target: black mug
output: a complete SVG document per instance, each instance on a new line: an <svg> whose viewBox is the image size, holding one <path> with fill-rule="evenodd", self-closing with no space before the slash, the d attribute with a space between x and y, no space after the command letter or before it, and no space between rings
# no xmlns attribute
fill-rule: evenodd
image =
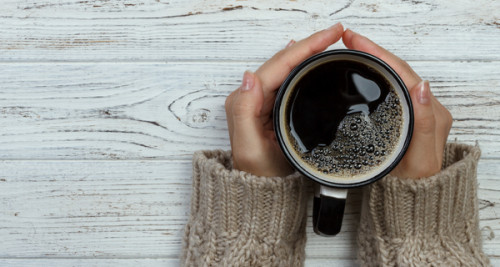
<svg viewBox="0 0 500 267"><path fill-rule="evenodd" d="M278 142L286 158L295 169L317 183L313 206L313 226L316 233L325 236L335 235L340 232L348 189L370 184L388 174L401 160L409 145L413 130L413 110L411 100L405 84L395 71L386 63L374 56L360 51L343 49L326 51L309 58L293 69L281 86L277 94L273 112L274 127Z"/></svg>

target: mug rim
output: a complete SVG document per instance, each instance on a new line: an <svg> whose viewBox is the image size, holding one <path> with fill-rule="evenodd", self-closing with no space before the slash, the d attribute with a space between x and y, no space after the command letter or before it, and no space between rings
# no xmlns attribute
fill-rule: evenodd
<svg viewBox="0 0 500 267"><path fill-rule="evenodd" d="M403 157L409 146L412 137L414 124L414 115L412 102L409 93L408 89L398 74L386 62L375 56L362 51L346 49L336 49L322 52L312 56L302 62L291 71L278 90L273 109L273 124L277 140L281 149L289 163L298 171L303 175L317 182L322 185L337 188L353 188L358 187L372 183L380 179L385 176L397 166ZM280 130L280 116L279 111L283 97L294 77L305 67L311 63L321 58L333 55L340 55L350 55L362 57L376 63L386 70L394 78L396 82L401 88L402 93L407 104L409 113L408 116L408 132L402 147L398 154L395 158L393 162L382 171L373 177L369 178L365 180L351 183L338 183L322 179L314 175L308 171L295 160L285 143L283 135Z"/></svg>

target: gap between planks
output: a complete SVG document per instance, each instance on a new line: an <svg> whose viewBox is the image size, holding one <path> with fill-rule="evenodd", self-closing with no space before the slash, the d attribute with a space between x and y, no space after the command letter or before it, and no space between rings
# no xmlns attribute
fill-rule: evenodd
<svg viewBox="0 0 500 267"><path fill-rule="evenodd" d="M28 60L14 60L12 61L0 60L0 64L74 64L121 64L150 64L152 65L162 63L166 64L175 63L195 63L204 64L208 63L235 64L260 64L269 59L263 57L262 60L255 59L243 60L238 59L234 60L226 59L222 60L218 59L204 59L206 60L191 59L151 60L111 60L113 61L105 60L100 61L98 60L58 60L48 61L42 60L38 61ZM500 64L500 60L487 60L478 58L479 59L444 59L428 60L430 59L422 60L405 60L408 62L416 62L423 63L428 62L432 63L439 62L450 62L448 63L457 62L480 63L492 63L496 62ZM334 49L328 49L324 51L333 50Z"/></svg>
<svg viewBox="0 0 500 267"><path fill-rule="evenodd" d="M124 163L129 162L133 163L142 162L178 162L183 163L192 162L192 159L182 158L171 158L173 159L165 158L139 159L81 159L56 159L58 158L52 159L35 159L37 158L31 159L10 159L0 159L0 162L18 162L22 161L29 162L62 162L60 161L67 162L90 162L94 161L101 162L117 162ZM481 157L479 161L496 161L500 160L500 157L491 157L485 158ZM452 141L448 143L453 143Z"/></svg>

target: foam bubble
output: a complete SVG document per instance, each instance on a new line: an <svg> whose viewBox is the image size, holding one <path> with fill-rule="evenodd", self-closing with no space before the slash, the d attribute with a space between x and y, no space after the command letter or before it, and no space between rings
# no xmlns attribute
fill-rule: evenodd
<svg viewBox="0 0 500 267"><path fill-rule="evenodd" d="M330 144L319 145L307 153L298 153L304 162L311 168L319 172L336 177L348 177L360 174L368 173L384 163L394 151L395 147L400 137L403 113L397 93L392 87L386 98L371 114L367 114L360 112L347 115L338 126L336 136ZM295 139L291 138L296 151L301 151Z"/></svg>

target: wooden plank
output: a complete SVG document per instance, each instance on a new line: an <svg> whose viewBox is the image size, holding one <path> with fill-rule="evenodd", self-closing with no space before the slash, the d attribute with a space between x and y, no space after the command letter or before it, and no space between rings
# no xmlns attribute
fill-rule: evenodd
<svg viewBox="0 0 500 267"><path fill-rule="evenodd" d="M6 266L17 267L15 266L26 267L53 266L91 267L96 267L105 266L114 267L112 266L127 267L145 266L152 267L162 267L179 266L179 259L0 259L0 266ZM333 266L354 267L359 266L355 260L331 259L312 259L306 258L305 263L305 267Z"/></svg>
<svg viewBox="0 0 500 267"><path fill-rule="evenodd" d="M211 1L159 0L132 1L68 0L55 2L34 0L5 0L0 11L0 63L0 95L0 159L21 159L21 161L0 161L0 237L0 265L13 266L177 266L182 228L187 218L190 189L190 157L193 151L200 149L228 148L223 102L226 95L237 87L244 69L253 69L292 39L298 39L338 21L368 36L406 60L426 79L430 80L435 94L453 113L455 120L450 139L473 144L477 140L484 151L479 168L481 226L486 252L492 259L493 265L500 265L498 176L500 165L499 122L500 96L496 91L500 83L499 20L495 12L500 8L500 2L491 0L424 1L326 1L243 1L215 0ZM333 239L325 239L314 235L309 224L306 266L355 266L355 237L359 211L359 191L354 191L349 200L342 234ZM107 64L17 64L21 62L116 62ZM123 161L105 161L109 159L127 159Z"/></svg>
<svg viewBox="0 0 500 267"><path fill-rule="evenodd" d="M0 266L8 266L15 267L13 266L28 267L51 266L61 266L84 267L99 267L104 266L135 267L139 266L158 267L162 267L179 266L179 259L132 259L134 258L126 259L38 259L17 259L13 258L11 259L0 259Z"/></svg>
<svg viewBox="0 0 500 267"><path fill-rule="evenodd" d="M176 259L0 259L0 265L14 267L18 266L25 267L54 266L90 267L107 266L111 267L113 266L126 267L130 266L133 267L137 266L162 267L179 266L179 261ZM351 267L356 267L360 265L355 260L331 259L317 259L305 258L305 266L308 267L334 266ZM500 266L500 260L495 258L491 259L492 266Z"/></svg>
<svg viewBox="0 0 500 267"><path fill-rule="evenodd" d="M0 64L0 81L0 159L188 159L194 150L207 149L229 149L224 107L225 97L239 85L244 69L257 69L258 64L194 62L172 63L103 63L95 64L73 63L48 64L40 63L18 63ZM473 144L478 141L483 150L483 158L499 158L500 152L499 136L500 132L500 95L497 91L500 81L500 61L486 62L417 62L409 62L423 78L430 80L434 93L452 113L455 120L450 139Z"/></svg>
<svg viewBox="0 0 500 267"><path fill-rule="evenodd" d="M71 0L56 3L30 0L22 2L12 0L4 1L0 13L0 61L153 61L186 60L217 60L262 61L283 47L292 38L299 39L339 21L370 37L406 60L499 60L498 45L500 41L499 26L500 22L494 11L500 9L500 2L491 0L471 1L462 0L450 2L445 0L437 1L365 1L359 2L350 0L334 1L323 0L305 4L300 1L247 1L236 2L228 0L210 1L159 1L123 2L92 0L85 1Z"/></svg>
<svg viewBox="0 0 500 267"><path fill-rule="evenodd" d="M358 267L359 263L354 259L347 259L349 260L343 259L314 259L308 258L306 257L304 265L306 267L323 267L332 266L353 267Z"/></svg>
<svg viewBox="0 0 500 267"><path fill-rule="evenodd" d="M182 232L189 214L189 200L191 188L190 170L192 164L186 160L163 161L159 160L135 161L42 161L32 160L28 161L0 161L0 187L3 191L0 195L0 258L9 261L13 258L59 258L80 259L97 258L108 259L177 258L180 252ZM311 205L309 209L307 230L308 240L306 251L308 258L324 262L331 259L349 261L354 259L356 248L355 239L359 217L360 189L350 192L342 232L336 238L326 238L315 235L311 227ZM499 257L500 235L500 180L498 176L500 169L499 160L482 160L479 166L480 223L482 228L485 252L492 257Z"/></svg>

